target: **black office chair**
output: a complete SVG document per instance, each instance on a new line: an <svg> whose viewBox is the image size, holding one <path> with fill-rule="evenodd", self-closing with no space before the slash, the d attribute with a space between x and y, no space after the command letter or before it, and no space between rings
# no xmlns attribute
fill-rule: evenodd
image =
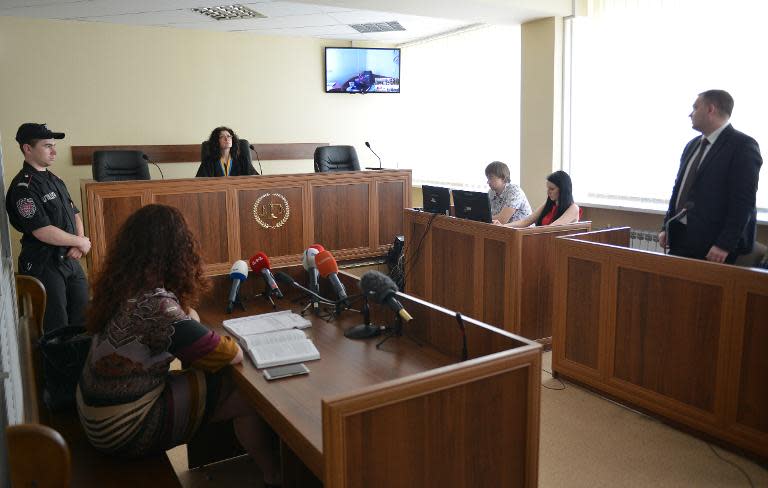
<svg viewBox="0 0 768 488"><path fill-rule="evenodd" d="M359 171L360 167L358 157L354 147L347 145L340 145L336 146L321 146L317 147L314 153L314 166L315 172L352 171Z"/></svg>
<svg viewBox="0 0 768 488"><path fill-rule="evenodd" d="M131 150L103 150L93 152L93 162L92 166L93 178L99 182L110 181L141 180L150 180L150 175L146 157L143 152Z"/></svg>

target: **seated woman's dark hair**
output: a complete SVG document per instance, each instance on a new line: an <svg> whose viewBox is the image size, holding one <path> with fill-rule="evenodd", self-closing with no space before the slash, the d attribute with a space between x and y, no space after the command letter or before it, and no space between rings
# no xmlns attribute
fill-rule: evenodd
<svg viewBox="0 0 768 488"><path fill-rule="evenodd" d="M536 225L540 225L544 217L548 215L554 205L558 205L553 221L557 220L574 202L572 192L572 182L570 177L565 171L559 170L547 176L547 180L559 188L559 195L558 202L554 202L548 198L542 211L537 220Z"/></svg>
<svg viewBox="0 0 768 488"><path fill-rule="evenodd" d="M233 130L225 126L221 126L214 129L211 133L207 142L207 157L218 160L222 155L219 139L221 132L228 131L232 136L232 147L230 150L230 155L233 160L237 158L239 150L239 138Z"/></svg>
<svg viewBox="0 0 768 488"><path fill-rule="evenodd" d="M157 287L162 287L175 294L184 309L196 305L201 293L208 288L208 282L204 275L203 264L199 251L199 244L189 229L181 212L176 208L164 205L152 204L139 209L126 220L109 246L105 263L92 284L93 298L87 313L87 329L92 333L99 332L118 312L126 300L133 298L144 291L150 291Z"/></svg>
<svg viewBox="0 0 768 488"><path fill-rule="evenodd" d="M495 176L501 179L506 183L510 183L511 181L510 172L509 167L504 163L499 161L495 161L486 166L485 173L486 177Z"/></svg>

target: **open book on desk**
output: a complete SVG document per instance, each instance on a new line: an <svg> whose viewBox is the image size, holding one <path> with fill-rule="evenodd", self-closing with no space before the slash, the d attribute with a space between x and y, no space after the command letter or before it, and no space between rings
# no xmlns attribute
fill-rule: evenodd
<svg viewBox="0 0 768 488"><path fill-rule="evenodd" d="M289 310L281 311L225 320L222 325L227 331L238 339L242 341L249 335L259 334L291 329L303 329L311 326L311 322L307 319Z"/></svg>
<svg viewBox="0 0 768 488"><path fill-rule="evenodd" d="M239 318L226 320L222 324L228 332L237 338L243 348L250 356L257 368L262 368L319 359L319 352L309 338L300 330L311 326L311 322L307 319L287 310Z"/></svg>
<svg viewBox="0 0 768 488"><path fill-rule="evenodd" d="M268 333L247 336L244 342L244 346L257 368L263 368L320 359L320 355L315 345L301 330L292 329Z"/></svg>

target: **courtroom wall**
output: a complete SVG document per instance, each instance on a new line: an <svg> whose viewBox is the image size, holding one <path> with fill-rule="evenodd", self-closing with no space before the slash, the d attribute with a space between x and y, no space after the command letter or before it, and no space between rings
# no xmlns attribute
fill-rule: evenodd
<svg viewBox="0 0 768 488"><path fill-rule="evenodd" d="M226 33L181 29L127 26L92 22L55 21L0 17L0 130L8 180L20 169L23 158L13 138L19 124L25 121L47 122L52 129L66 132L67 137L58 143L59 156L52 170L65 181L79 206L79 180L91 177L91 166L72 166L70 145L191 144L203 141L217 125L229 125L242 137L257 143L321 142L356 145L363 166L379 164L363 145L375 129L381 138L393 117L402 117L403 96L324 94L324 45L349 46L349 42L305 38L269 37L246 33ZM312 172L312 161L265 163L265 173ZM193 177L199 162L161 165L166 178ZM18 234L13 231L14 255L18 256ZM160 178L156 168L149 167L153 178Z"/></svg>

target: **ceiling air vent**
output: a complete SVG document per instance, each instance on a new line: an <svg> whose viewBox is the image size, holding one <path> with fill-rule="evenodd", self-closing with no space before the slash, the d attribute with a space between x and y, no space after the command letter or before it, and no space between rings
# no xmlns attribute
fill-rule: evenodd
<svg viewBox="0 0 768 488"><path fill-rule="evenodd" d="M352 24L349 26L361 33L372 33L381 32L402 31L406 30L396 21L392 21L390 22L382 22L359 24Z"/></svg>
<svg viewBox="0 0 768 488"><path fill-rule="evenodd" d="M223 6L193 8L192 11L209 17L217 21L226 20L266 18L266 16L247 7L242 5L225 5Z"/></svg>

